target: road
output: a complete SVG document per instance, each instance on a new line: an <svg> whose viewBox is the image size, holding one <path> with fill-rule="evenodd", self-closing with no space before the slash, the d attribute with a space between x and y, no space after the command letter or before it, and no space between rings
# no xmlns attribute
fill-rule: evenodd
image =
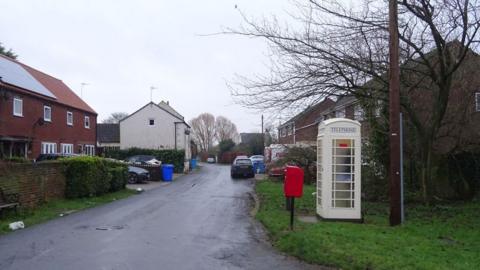
<svg viewBox="0 0 480 270"><path fill-rule="evenodd" d="M113 269L120 270L133 269L138 270L151 269L317 269L317 267L304 264L292 258L277 253L265 240L265 235L261 227L249 215L252 201L249 195L253 187L253 180L231 180L229 174L229 167L218 165L205 165L200 171L182 177L171 183L166 183L158 188L121 200L106 205L76 213L0 237L0 269L34 269L38 270L67 269Z"/></svg>

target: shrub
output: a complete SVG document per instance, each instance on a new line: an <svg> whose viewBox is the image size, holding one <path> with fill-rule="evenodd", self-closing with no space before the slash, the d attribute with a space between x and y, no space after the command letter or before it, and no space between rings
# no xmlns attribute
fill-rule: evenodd
<svg viewBox="0 0 480 270"><path fill-rule="evenodd" d="M124 160L129 157L137 155L150 155L154 156L164 164L173 164L175 167L175 172L179 173L183 172L183 168L184 164L185 154L184 150L160 150L150 149L134 148L130 148L125 150L109 150L105 152L105 157L113 158L115 159Z"/></svg>
<svg viewBox="0 0 480 270"><path fill-rule="evenodd" d="M120 190L125 186L127 179L127 169L126 165L119 163L108 161L102 158L96 157L76 157L61 160L65 166L66 186L66 191L65 196L68 198L74 198L96 196L104 194L108 192Z"/></svg>
<svg viewBox="0 0 480 270"><path fill-rule="evenodd" d="M126 167L112 167L114 168L109 168L109 172L112 176L110 184L110 190L108 191L113 192L118 191L125 188L126 185L128 180L128 171Z"/></svg>

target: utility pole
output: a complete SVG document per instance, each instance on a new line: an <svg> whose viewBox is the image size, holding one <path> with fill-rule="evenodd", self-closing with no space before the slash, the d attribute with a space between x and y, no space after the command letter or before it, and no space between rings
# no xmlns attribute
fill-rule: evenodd
<svg viewBox="0 0 480 270"><path fill-rule="evenodd" d="M262 113L261 118L261 126L262 140L263 148L265 149L266 144L265 143L266 140L265 139L264 124L264 116Z"/></svg>
<svg viewBox="0 0 480 270"><path fill-rule="evenodd" d="M390 225L395 226L401 224L401 198L400 175L400 124L399 120L400 114L400 83L399 60L398 14L398 6L396 0L389 0L389 86L389 116L390 130L389 134L390 152L389 181L390 209Z"/></svg>

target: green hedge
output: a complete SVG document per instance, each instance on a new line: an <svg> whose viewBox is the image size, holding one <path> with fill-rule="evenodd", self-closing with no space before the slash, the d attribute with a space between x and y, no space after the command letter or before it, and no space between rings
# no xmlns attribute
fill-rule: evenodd
<svg viewBox="0 0 480 270"><path fill-rule="evenodd" d="M65 167L66 185L66 192L65 194L67 198L73 198L97 196L109 192L119 190L126 186L127 178L127 166L123 164L106 160L98 157L76 157L64 159L62 161Z"/></svg>
<svg viewBox="0 0 480 270"><path fill-rule="evenodd" d="M109 150L104 153L105 157L123 160L127 159L129 157L137 155L150 155L154 156L164 164L173 164L175 167L175 172L179 173L183 172L184 163L185 155L185 150L160 150L137 148L130 148L125 150Z"/></svg>

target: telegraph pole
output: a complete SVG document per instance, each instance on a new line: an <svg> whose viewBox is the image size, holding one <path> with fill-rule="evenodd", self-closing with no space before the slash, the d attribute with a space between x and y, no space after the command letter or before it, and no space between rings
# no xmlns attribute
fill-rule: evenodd
<svg viewBox="0 0 480 270"><path fill-rule="evenodd" d="M389 134L390 150L389 183L390 192L390 225L395 226L401 224L401 207L400 164L400 124L399 120L400 114L400 83L399 60L398 14L397 0L389 0L389 57L390 61L389 66L389 116L390 130Z"/></svg>

